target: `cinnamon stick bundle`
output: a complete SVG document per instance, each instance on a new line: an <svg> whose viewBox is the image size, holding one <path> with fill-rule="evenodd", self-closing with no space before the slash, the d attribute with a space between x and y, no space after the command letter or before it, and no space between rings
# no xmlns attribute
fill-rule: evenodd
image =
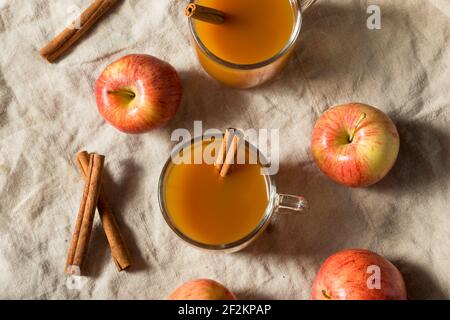
<svg viewBox="0 0 450 320"><path fill-rule="evenodd" d="M44 47L40 51L41 56L51 63L53 63L57 60L75 44L98 20L115 5L118 0L95 0L80 16L79 18L72 23L72 27L76 25L78 28L68 27L52 40Z"/></svg>
<svg viewBox="0 0 450 320"><path fill-rule="evenodd" d="M235 162L235 158L238 150L238 146L240 141L240 138L238 134L234 132L234 129L229 129L225 131L224 137L222 141L222 144L218 152L218 155L215 162L215 166L219 172L221 177L226 177L232 166Z"/></svg>
<svg viewBox="0 0 450 320"><path fill-rule="evenodd" d="M89 162L85 184L82 198L77 218L74 232L65 267L65 272L72 275L75 271L73 267L76 267L82 270L88 249L97 202L99 197L102 177L105 157L97 154L91 154L89 158Z"/></svg>
<svg viewBox="0 0 450 320"><path fill-rule="evenodd" d="M123 271L131 266L131 259L127 248L124 241L117 222L106 196L105 192L101 190L98 199L97 206L103 228L110 246L113 259L119 271ZM81 174L86 180L87 178L89 167L89 155L86 151L82 151L77 156L77 161Z"/></svg>

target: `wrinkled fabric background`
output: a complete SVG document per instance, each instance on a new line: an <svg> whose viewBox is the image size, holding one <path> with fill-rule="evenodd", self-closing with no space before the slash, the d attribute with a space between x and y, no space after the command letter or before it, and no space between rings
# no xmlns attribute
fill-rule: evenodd
<svg viewBox="0 0 450 320"><path fill-rule="evenodd" d="M366 26L368 1L321 0L306 13L298 48L288 66L275 81L255 89L243 91L226 88L216 83L203 72L189 44L187 22L183 15L185 1L127 0L118 5L72 52L56 65L49 65L38 55L38 50L70 21L77 7L84 8L90 4L90 0L0 0L0 298L68 299L163 299L182 282L194 278L213 278L225 284L242 299L309 299L314 275L326 257L343 248L358 247L374 250L393 261L404 275L410 298L450 298L450 127L450 45L450 6L448 0L376 1L382 11L382 30L369 30ZM281 192L306 195L312 208L307 215L277 216L265 235L245 251L232 255L208 254L189 247L181 242L164 223L157 203L157 183L160 171L171 149L170 134L176 128L193 129L193 120L203 120L204 128L279 128L281 137L281 170L276 179ZM310 135L315 119L330 106L357 100L377 106L389 114L398 126L402 144L398 161L392 172L380 183L368 189L351 189L337 185L323 176L313 162L309 147ZM97 112L93 91L95 80L106 65L128 53L148 53L162 58L175 66L183 79L184 99L178 115L166 128L139 136L124 135L105 123ZM82 190L82 184L74 162L75 153L84 149L107 155L107 190L135 260L135 266L130 272L118 273L111 259L109 248L97 217L87 263L88 280L81 291L68 290L63 269Z"/></svg>

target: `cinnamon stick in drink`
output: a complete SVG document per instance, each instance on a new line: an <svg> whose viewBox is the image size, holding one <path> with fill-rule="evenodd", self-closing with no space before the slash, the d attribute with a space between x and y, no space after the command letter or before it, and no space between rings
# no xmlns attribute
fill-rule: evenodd
<svg viewBox="0 0 450 320"><path fill-rule="evenodd" d="M239 135L236 133L234 129L227 129L225 132L220 149L219 149L217 157L214 165L219 172L221 177L226 177L226 176L234 163L235 158L237 153L240 139Z"/></svg>
<svg viewBox="0 0 450 320"><path fill-rule="evenodd" d="M230 131L226 130L224 134L223 139L214 164L216 168L219 172L222 170L223 165L225 161L227 150L230 143Z"/></svg>
<svg viewBox="0 0 450 320"><path fill-rule="evenodd" d="M44 47L40 51L41 56L51 63L53 63L57 60L73 46L96 22L118 2L118 0L96 0L80 15L78 19L73 22L71 26L65 29Z"/></svg>
<svg viewBox="0 0 450 320"><path fill-rule="evenodd" d="M185 14L187 17L199 20L210 23L217 24L221 24L225 22L225 14L221 11L211 8L192 3L185 8Z"/></svg>
<svg viewBox="0 0 450 320"><path fill-rule="evenodd" d="M98 210L104 231L111 249L111 253L114 261L119 271L123 271L131 266L131 259L127 248L124 241L117 222L106 196L105 192L101 189L97 204ZM89 156L86 151L82 151L77 156L77 162L82 175L86 180L89 166Z"/></svg>
<svg viewBox="0 0 450 320"><path fill-rule="evenodd" d="M74 272L73 267L76 267L82 270L87 254L97 202L99 196L104 164L104 156L96 154L92 154L89 158L89 164L82 198L78 214L75 228L65 267L65 272L71 274Z"/></svg>
<svg viewBox="0 0 450 320"><path fill-rule="evenodd" d="M220 176L224 178L225 177L226 177L232 166L234 164L236 155L238 150L239 140L240 140L238 135L236 133L232 138L228 151L226 155L225 160L220 172Z"/></svg>

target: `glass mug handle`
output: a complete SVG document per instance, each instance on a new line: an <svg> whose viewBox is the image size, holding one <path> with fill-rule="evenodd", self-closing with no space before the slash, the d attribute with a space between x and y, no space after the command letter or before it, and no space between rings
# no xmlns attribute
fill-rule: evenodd
<svg viewBox="0 0 450 320"><path fill-rule="evenodd" d="M312 6L316 1L317 0L302 0L301 3L301 9L302 13L304 12Z"/></svg>
<svg viewBox="0 0 450 320"><path fill-rule="evenodd" d="M308 203L306 199L304 197L291 195L281 194L277 194L276 203L276 212L281 213L283 213L278 211L280 210L278 209L285 209L296 212L297 213L304 213L304 212L308 207Z"/></svg>

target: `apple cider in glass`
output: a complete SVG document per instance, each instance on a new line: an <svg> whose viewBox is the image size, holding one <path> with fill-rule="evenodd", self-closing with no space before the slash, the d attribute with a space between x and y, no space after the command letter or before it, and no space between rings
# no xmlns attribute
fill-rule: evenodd
<svg viewBox="0 0 450 320"><path fill-rule="evenodd" d="M225 15L225 21L221 24L214 24L197 20L191 18L190 25L194 45L200 62L206 71L217 80L232 87L247 88L258 85L272 78L285 64L292 52L300 30L301 22L300 2L296 0L197 0L193 3L222 11Z"/></svg>
<svg viewBox="0 0 450 320"><path fill-rule="evenodd" d="M269 201L268 186L259 164L249 164L247 160L245 164L234 164L229 174L224 179L220 176L214 164L207 164L203 160L201 164L170 164L167 170L163 191L167 212L172 224L184 235L196 242L208 245L226 245L243 239L254 231L264 218ZM203 150L211 142L197 141L189 147L192 155L199 149ZM253 152L246 148L245 153Z"/></svg>

